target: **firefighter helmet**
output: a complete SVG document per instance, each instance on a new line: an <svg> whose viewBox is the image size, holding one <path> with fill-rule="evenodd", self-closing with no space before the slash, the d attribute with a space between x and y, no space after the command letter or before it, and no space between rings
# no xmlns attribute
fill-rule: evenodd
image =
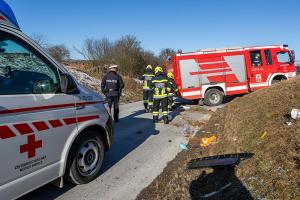
<svg viewBox="0 0 300 200"><path fill-rule="evenodd" d="M155 74L160 73L158 72L163 73L163 71L162 67L158 66L155 68Z"/></svg>
<svg viewBox="0 0 300 200"><path fill-rule="evenodd" d="M148 69L152 70L152 66L151 65L147 65L146 68L147 69Z"/></svg>
<svg viewBox="0 0 300 200"><path fill-rule="evenodd" d="M174 76L172 72L168 72L167 75L168 78L174 79Z"/></svg>

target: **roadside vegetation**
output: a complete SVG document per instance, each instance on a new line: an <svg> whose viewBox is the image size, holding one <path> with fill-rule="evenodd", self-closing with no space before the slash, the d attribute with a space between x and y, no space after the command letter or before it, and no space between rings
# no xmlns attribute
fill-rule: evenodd
<svg viewBox="0 0 300 200"><path fill-rule="evenodd" d="M74 49L84 58L81 60L74 60L70 59L70 51L64 44L52 45L48 43L45 37L39 33L34 33L31 37L40 45L44 48L57 60L72 70L74 76L88 87L100 93L100 84L99 89L95 83L101 83L101 79L108 70L109 65L114 64L119 65L119 72L122 76L125 82L125 86L121 100L124 102L130 102L137 101L142 99L142 90L141 81L138 80L142 75L146 66L150 63L153 67L158 65L164 66L167 59L175 53L175 49L167 48L162 49L158 55L148 50L145 50L142 46L142 42L138 38L133 35L125 35L114 41L111 40L107 37L103 37L99 39L88 38L83 41L81 47ZM81 74L84 73L93 78L93 84L91 78L87 77L91 81L83 81L81 77L87 75Z"/></svg>
<svg viewBox="0 0 300 200"><path fill-rule="evenodd" d="M300 76L288 81L284 81L268 88L235 99L223 108L217 110L210 119L195 136L190 139L188 146L188 150L184 150L172 161L168 165L160 175L146 188L141 192L137 199L235 199L299 199L300 195L300 119L295 120L291 119L290 113L293 108L300 108ZM188 169L189 162L193 159L228 154L239 154L242 153L253 154L253 156L241 162L235 167L192 169ZM202 138L215 136L216 140L206 148L200 145ZM220 191L220 188L227 186L224 190Z"/></svg>

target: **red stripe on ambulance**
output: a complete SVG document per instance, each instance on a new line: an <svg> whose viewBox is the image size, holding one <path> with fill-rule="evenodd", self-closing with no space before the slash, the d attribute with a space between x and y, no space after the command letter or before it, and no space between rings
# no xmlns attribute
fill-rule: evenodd
<svg viewBox="0 0 300 200"><path fill-rule="evenodd" d="M48 125L44 122L42 121L38 121L40 122L34 122L32 123L38 131L42 131L47 130L49 129Z"/></svg>
<svg viewBox="0 0 300 200"><path fill-rule="evenodd" d="M0 138L3 139L11 138L16 136L16 134L7 126L0 126Z"/></svg>
<svg viewBox="0 0 300 200"><path fill-rule="evenodd" d="M49 122L53 128L55 128L63 126L63 125L60 120L49 120Z"/></svg>
<svg viewBox="0 0 300 200"><path fill-rule="evenodd" d="M24 135L26 134L33 133L33 131L31 127L27 124L25 123L21 123L23 124L15 124L14 127L18 130L20 134Z"/></svg>

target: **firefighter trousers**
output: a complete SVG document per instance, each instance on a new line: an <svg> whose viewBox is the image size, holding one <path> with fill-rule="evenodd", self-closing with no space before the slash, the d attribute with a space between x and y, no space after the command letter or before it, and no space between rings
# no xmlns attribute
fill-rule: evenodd
<svg viewBox="0 0 300 200"><path fill-rule="evenodd" d="M168 121L168 97L164 97L166 98L160 98L158 99L154 98L153 103L153 120L154 122L158 122L160 106L161 106L163 115L164 122L167 123Z"/></svg>
<svg viewBox="0 0 300 200"><path fill-rule="evenodd" d="M174 106L175 105L174 96L173 94L169 94L168 97L168 107L170 111Z"/></svg>
<svg viewBox="0 0 300 200"><path fill-rule="evenodd" d="M113 113L114 117L114 121L117 122L119 121L119 98L121 97L117 96L110 96L112 97L107 97L107 99L110 110L112 109L112 105L114 105L114 111Z"/></svg>
<svg viewBox="0 0 300 200"><path fill-rule="evenodd" d="M149 109L151 109L153 105L153 94L152 90L145 90L144 88L143 92L143 96L144 106L146 110Z"/></svg>

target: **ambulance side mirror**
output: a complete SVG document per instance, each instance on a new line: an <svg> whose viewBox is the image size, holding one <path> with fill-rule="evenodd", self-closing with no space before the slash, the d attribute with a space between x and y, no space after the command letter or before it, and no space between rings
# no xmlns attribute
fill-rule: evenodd
<svg viewBox="0 0 300 200"><path fill-rule="evenodd" d="M63 93L70 94L75 94L79 93L77 86L71 75L67 74L62 74L61 77L61 90Z"/></svg>

